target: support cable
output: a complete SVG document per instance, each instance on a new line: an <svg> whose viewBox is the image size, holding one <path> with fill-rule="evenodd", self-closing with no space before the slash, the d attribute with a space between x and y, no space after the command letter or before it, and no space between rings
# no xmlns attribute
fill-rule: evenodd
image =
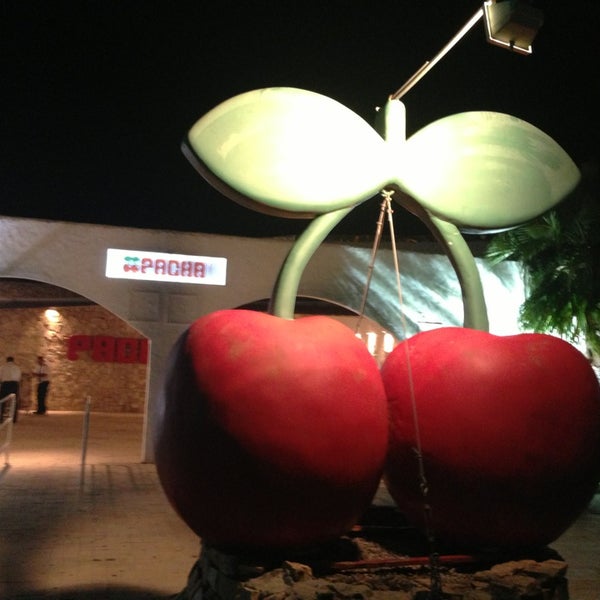
<svg viewBox="0 0 600 600"><path fill-rule="evenodd" d="M414 432L415 436L415 446L414 451L417 458L419 485L423 501L425 532L429 546L430 587L429 600L439 600L443 598L440 568L439 563L439 553L435 550L436 542L432 519L432 510L429 501L429 486L426 475L423 457L417 405L412 371L408 345L404 344ZM356 332L363 317L377 252L381 240L384 216L386 213L391 237L392 252L402 327L406 342L408 329L405 314L397 248L396 243L391 200L394 190L383 190L381 194L383 198L376 230L375 238L368 270L367 279L362 299Z"/></svg>
<svg viewBox="0 0 600 600"><path fill-rule="evenodd" d="M363 319L374 268L377 253L382 235L385 214L387 206L385 197L380 204L380 211L377 223L375 236L369 264L368 266L367 277L359 311L359 316L356 323L355 333L358 333Z"/></svg>

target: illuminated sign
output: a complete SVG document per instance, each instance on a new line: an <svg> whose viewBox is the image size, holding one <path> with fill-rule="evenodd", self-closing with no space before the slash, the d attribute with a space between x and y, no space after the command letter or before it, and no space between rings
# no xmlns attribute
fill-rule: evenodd
<svg viewBox="0 0 600 600"><path fill-rule="evenodd" d="M73 335L68 339L67 356L68 359L73 361L81 359L80 353L87 354L93 361L102 362L133 363L147 364L148 360L148 340L143 338L121 338L103 335Z"/></svg>
<svg viewBox="0 0 600 600"><path fill-rule="evenodd" d="M106 272L106 277L113 278L185 283L212 285L226 285L227 259L222 257L210 257L115 249L107 249Z"/></svg>

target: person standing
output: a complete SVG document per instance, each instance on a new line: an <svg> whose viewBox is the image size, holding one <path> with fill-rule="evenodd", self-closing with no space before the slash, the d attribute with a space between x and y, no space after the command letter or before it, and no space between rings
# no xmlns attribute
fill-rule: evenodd
<svg viewBox="0 0 600 600"><path fill-rule="evenodd" d="M10 394L14 393L16 398L13 422L17 423L19 403L19 391L22 373L20 368L14 361L14 357L10 356L6 358L6 363L0 367L0 398L4 398ZM4 411L5 403L2 410L3 412L1 420L4 420Z"/></svg>
<svg viewBox="0 0 600 600"><path fill-rule="evenodd" d="M37 410L34 414L42 415L46 414L46 401L50 380L50 372L47 364L43 356L37 356L37 365L33 371L33 375L37 380Z"/></svg>

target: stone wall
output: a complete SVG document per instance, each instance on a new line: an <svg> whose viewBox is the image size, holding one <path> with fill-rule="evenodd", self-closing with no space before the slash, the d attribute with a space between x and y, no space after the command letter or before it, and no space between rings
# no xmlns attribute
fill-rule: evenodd
<svg viewBox="0 0 600 600"><path fill-rule="evenodd" d="M21 387L21 410L29 410L35 406L35 383L29 375L36 365L36 356L44 355L51 370L51 380L48 402L48 410L84 410L86 396L90 395L93 411L120 413L144 413L147 376L147 365L137 362L121 363L95 357L91 350L82 350L76 354L78 360L69 360L68 355L69 338L76 335L93 336L109 336L115 338L128 338L143 341L143 336L128 324L105 309L97 305L59 307L54 320L47 318L44 308L26 308L4 309L0 312L0 361L12 355L24 374Z"/></svg>

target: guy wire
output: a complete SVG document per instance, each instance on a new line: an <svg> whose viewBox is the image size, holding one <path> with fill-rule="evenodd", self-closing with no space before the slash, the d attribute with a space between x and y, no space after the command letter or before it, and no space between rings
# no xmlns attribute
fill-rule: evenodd
<svg viewBox="0 0 600 600"><path fill-rule="evenodd" d="M430 553L429 557L431 584L429 596L430 600L437 600L443 597L441 579L439 568L439 556L435 549L435 536L432 523L432 511L428 500L429 488L425 472L420 431L413 376L408 346L406 342L408 329L405 315L398 257L393 219L393 210L391 204L391 198L394 193L393 190L383 190L384 201L388 218L395 272L402 327L404 334L404 347L408 378L415 439L416 445L415 450L418 466L420 488L423 499L424 516L426 535L429 545Z"/></svg>

